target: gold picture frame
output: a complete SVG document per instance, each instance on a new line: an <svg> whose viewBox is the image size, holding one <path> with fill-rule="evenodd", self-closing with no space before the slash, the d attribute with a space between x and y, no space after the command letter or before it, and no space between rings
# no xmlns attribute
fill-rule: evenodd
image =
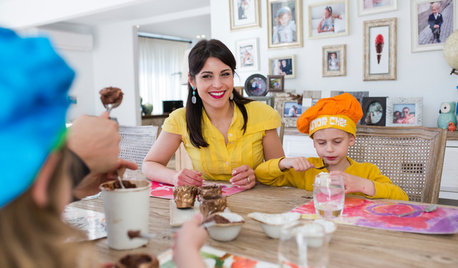
<svg viewBox="0 0 458 268"><path fill-rule="evenodd" d="M324 46L322 48L322 77L346 76L346 44L342 44L338 45Z"/></svg>
<svg viewBox="0 0 458 268"><path fill-rule="evenodd" d="M260 9L260 0L242 0L244 1L236 0L229 0L230 12L230 25L231 31L253 28L261 27L261 22L260 18L261 14Z"/></svg>
<svg viewBox="0 0 458 268"><path fill-rule="evenodd" d="M386 19L382 19L366 21L363 22L363 32L364 36L363 41L364 58L363 63L363 80L366 81L389 80L397 80L396 48L397 40L396 42L397 34L397 18L388 18Z"/></svg>
<svg viewBox="0 0 458 268"><path fill-rule="evenodd" d="M302 22L302 0L267 0L268 20L268 48L303 47Z"/></svg>

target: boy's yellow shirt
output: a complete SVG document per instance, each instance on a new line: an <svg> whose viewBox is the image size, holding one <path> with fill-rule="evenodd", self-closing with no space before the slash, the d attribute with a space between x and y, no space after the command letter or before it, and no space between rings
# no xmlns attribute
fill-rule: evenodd
<svg viewBox="0 0 458 268"><path fill-rule="evenodd" d="M257 101L253 101L245 105L248 117L246 132L244 134L242 128L244 120L242 113L238 107L234 104L234 113L231 124L228 131L228 143L226 146L224 137L211 122L203 109L202 132L204 138L209 145L208 147L196 148L191 144L186 125L186 111L184 107L173 111L163 124L163 130L167 132L177 134L182 136L184 146L192 161L194 170L201 172L205 179L220 180L229 180L232 176L232 170L243 165L247 165L254 169L264 161L263 145L262 142L266 130L278 128L281 124L281 119L279 114L271 107L263 103Z"/></svg>
<svg viewBox="0 0 458 268"><path fill-rule="evenodd" d="M312 168L306 171L297 172L293 169L289 169L285 171L281 171L278 165L280 160L284 158L277 158L265 162L261 164L256 168L255 173L257 180L264 184L275 186L288 186L313 191L313 185L315 176L321 172L327 172L326 168L321 170ZM382 174L376 165L369 163L359 163L348 157L347 158L351 165L343 172L353 175L371 180L374 184L375 188L375 194L372 196L368 196L361 193L354 193L370 198L379 198L401 200L409 200L407 195L399 186L392 184L390 179ZM312 157L307 159L312 164L318 167L324 164L321 158Z"/></svg>

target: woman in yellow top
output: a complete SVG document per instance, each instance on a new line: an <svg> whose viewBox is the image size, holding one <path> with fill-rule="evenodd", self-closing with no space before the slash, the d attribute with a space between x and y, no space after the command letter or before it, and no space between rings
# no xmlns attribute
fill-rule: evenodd
<svg viewBox="0 0 458 268"><path fill-rule="evenodd" d="M282 145L275 129L282 124L279 114L268 105L244 98L234 89L234 75L236 64L235 58L228 48L221 42L217 40L202 40L196 44L189 54L188 95L186 106L171 113L164 123L163 130L145 158L143 164L143 172L149 179L174 185L201 185L204 179L225 180L244 188L253 188L256 182L254 170L262 161L284 156ZM177 171L166 168L166 165L178 148L182 141L192 161L194 170L184 169Z"/></svg>
<svg viewBox="0 0 458 268"><path fill-rule="evenodd" d="M335 174L343 176L346 193L353 193L371 198L381 198L401 200L408 200L408 196L399 186L392 184L391 180L382 174L376 165L369 163L358 163L347 156L348 148L355 143L356 125L361 118L363 114L360 104L350 93L345 93L335 97L322 99L302 114L297 122L297 126L300 131L310 135L319 158L314 157L308 158L303 157L293 158L279 158L264 162L256 168L256 175L261 183L277 186L291 186L312 191L315 176L322 171L329 171L331 175ZM326 165L325 169L315 169Z"/></svg>

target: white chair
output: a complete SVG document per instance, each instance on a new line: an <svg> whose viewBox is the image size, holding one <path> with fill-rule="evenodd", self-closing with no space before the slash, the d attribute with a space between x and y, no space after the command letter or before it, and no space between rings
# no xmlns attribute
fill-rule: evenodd
<svg viewBox="0 0 458 268"><path fill-rule="evenodd" d="M120 158L134 162L138 165L138 170L134 171L126 170L125 177L140 176L144 177L141 172L142 168L142 164L144 159L157 137L159 128L158 126L119 126L119 132L121 136L120 148L120 152L119 156Z"/></svg>

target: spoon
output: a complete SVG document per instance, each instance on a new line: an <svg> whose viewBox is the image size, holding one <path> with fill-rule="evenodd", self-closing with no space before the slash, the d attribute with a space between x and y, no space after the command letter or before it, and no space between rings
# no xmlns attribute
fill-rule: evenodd
<svg viewBox="0 0 458 268"><path fill-rule="evenodd" d="M128 230L127 234L130 239L138 238L149 239L153 239L166 234L177 231L177 229L169 229L162 232L150 234L151 233L143 233L139 230ZM212 222L208 222L201 224L202 227L207 228L216 224L213 220Z"/></svg>
<svg viewBox="0 0 458 268"><path fill-rule="evenodd" d="M423 212L427 212L427 213L435 211L437 209L437 205L435 204L431 204L423 208ZM398 217L402 217L407 216L413 214L420 211L417 210L413 210L411 211L397 215Z"/></svg>
<svg viewBox="0 0 458 268"><path fill-rule="evenodd" d="M124 188L125 190L125 186L124 186L122 181L123 177L123 173L122 175L121 172L118 168L117 172L117 176L118 174L117 178L123 190Z"/></svg>
<svg viewBox="0 0 458 268"><path fill-rule="evenodd" d="M320 167L316 167L314 168L320 170L328 167L328 164L324 164L324 165Z"/></svg>

